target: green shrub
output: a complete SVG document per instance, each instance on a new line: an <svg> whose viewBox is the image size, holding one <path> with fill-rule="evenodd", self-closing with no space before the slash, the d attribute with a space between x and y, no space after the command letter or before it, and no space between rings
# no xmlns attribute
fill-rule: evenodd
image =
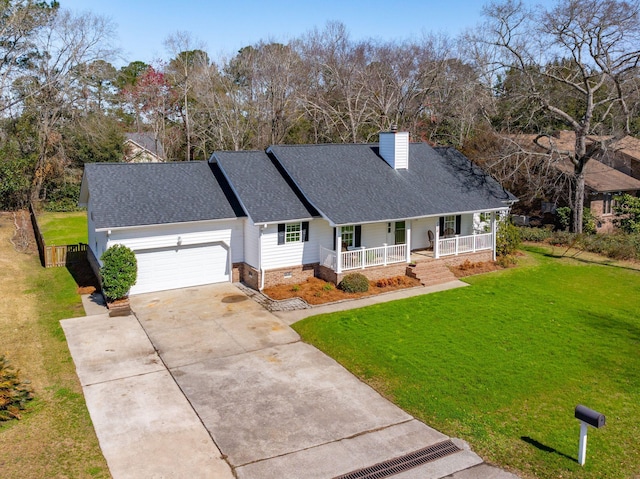
<svg viewBox="0 0 640 479"><path fill-rule="evenodd" d="M366 276L359 273L352 273L346 275L338 285L338 288L345 292L350 293L364 292L368 291L369 287L369 282Z"/></svg>
<svg viewBox="0 0 640 479"><path fill-rule="evenodd" d="M561 229L568 232L572 223L572 209L566 206L564 207L560 207L556 209L556 217L558 224Z"/></svg>
<svg viewBox="0 0 640 479"><path fill-rule="evenodd" d="M128 293L131 287L136 283L137 275L137 263L135 255L130 249L123 245L115 245L106 250L103 254L101 258L103 265L100 270L103 286L103 290L106 297L111 301L125 297Z"/></svg>
<svg viewBox="0 0 640 479"><path fill-rule="evenodd" d="M563 230L569 231L572 226L573 218L573 212L571 208L567 207L561 207L556 209L556 216L559 227ZM596 234L596 220L589 208L583 208L582 229L583 233L590 234Z"/></svg>
<svg viewBox="0 0 640 479"><path fill-rule="evenodd" d="M325 291L329 291L333 290L333 285L330 283L326 283L322 286L322 290Z"/></svg>
<svg viewBox="0 0 640 479"><path fill-rule="evenodd" d="M503 219L498 224L496 240L496 252L497 256L507 256L513 254L520 245L521 241L518 228L508 219Z"/></svg>
<svg viewBox="0 0 640 479"><path fill-rule="evenodd" d="M553 245L559 246L570 245L574 243L576 235L567 231L555 231L549 239L549 243Z"/></svg>
<svg viewBox="0 0 640 479"><path fill-rule="evenodd" d="M33 394L28 381L22 381L19 377L19 372L10 367L9 363L4 356L0 355L0 421L4 421L12 419L20 419L20 412L26 408L26 403L33 399Z"/></svg>
<svg viewBox="0 0 640 479"><path fill-rule="evenodd" d="M632 196L628 194L624 194L624 195L617 197L614 206L614 212L616 216L615 224L626 233L640 233L640 198Z"/></svg>
<svg viewBox="0 0 640 479"><path fill-rule="evenodd" d="M518 227L518 231L521 239L523 241L538 242L542 242L548 239L552 236L552 232L548 228L528 227L524 226L522 227Z"/></svg>

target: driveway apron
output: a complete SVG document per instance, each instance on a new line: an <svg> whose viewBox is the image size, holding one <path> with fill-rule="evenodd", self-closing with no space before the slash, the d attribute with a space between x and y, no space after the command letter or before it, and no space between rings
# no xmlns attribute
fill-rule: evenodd
<svg viewBox="0 0 640 479"><path fill-rule="evenodd" d="M187 289L140 295L131 298L132 308L162 360L239 479L331 478L408 454L423 448L447 441L448 437L418 421L388 401L318 350L300 341L299 336L280 319L265 310L231 284L220 284ZM398 474L394 478L441 478L464 471L469 474L483 463L462 441L452 440L461 451ZM495 477L516 477L499 471Z"/></svg>

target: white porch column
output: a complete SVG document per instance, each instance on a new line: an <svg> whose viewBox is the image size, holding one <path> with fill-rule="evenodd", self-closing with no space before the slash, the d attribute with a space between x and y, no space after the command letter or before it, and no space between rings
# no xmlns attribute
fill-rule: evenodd
<svg viewBox="0 0 640 479"><path fill-rule="evenodd" d="M335 242L336 248L335 246L336 262L336 273L340 274L342 271L342 258L341 251L342 247L341 232L341 227L338 226L335 228L336 232Z"/></svg>
<svg viewBox="0 0 640 479"><path fill-rule="evenodd" d="M437 224L436 222L435 233L435 237L434 242L435 240L434 247L434 258L437 259L439 258L439 232L440 234L439 227L439 218Z"/></svg>
<svg viewBox="0 0 640 479"><path fill-rule="evenodd" d="M496 261L496 245L497 227L496 212L494 211L492 212L491 213L491 220L492 242L492 257L493 261Z"/></svg>
<svg viewBox="0 0 640 479"><path fill-rule="evenodd" d="M406 221L405 226L405 237L406 257L406 261L407 263L411 263L411 223L410 221Z"/></svg>

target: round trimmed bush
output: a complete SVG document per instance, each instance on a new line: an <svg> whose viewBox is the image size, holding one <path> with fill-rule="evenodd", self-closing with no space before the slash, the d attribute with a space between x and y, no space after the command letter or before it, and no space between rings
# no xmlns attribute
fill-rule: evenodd
<svg viewBox="0 0 640 479"><path fill-rule="evenodd" d="M338 288L345 292L350 293L364 292L368 291L369 287L369 282L366 276L359 273L352 273L346 275L338 285Z"/></svg>
<svg viewBox="0 0 640 479"><path fill-rule="evenodd" d="M103 265L100 270L102 281L102 285L103 291L107 299L111 301L126 297L131 287L136 283L137 277L137 261L134 252L124 245L114 245L105 251L101 258Z"/></svg>

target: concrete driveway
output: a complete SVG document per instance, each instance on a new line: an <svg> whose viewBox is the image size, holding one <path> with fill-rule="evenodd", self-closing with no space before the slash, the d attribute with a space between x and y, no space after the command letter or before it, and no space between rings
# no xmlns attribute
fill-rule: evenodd
<svg viewBox="0 0 640 479"><path fill-rule="evenodd" d="M105 353L97 362L91 359L89 348L77 344L82 337L91 337L93 325L80 326L80 321L66 320L63 324L83 386L94 379L99 387L85 395L100 442L114 477L200 477L253 479L310 478L333 478L427 448L450 444L455 452L392 476L399 479L452 477L461 479L482 478L507 479L515 476L488 466L461 441L450 438L418 421L385 399L318 350L300 341L299 336L280 319L265 310L230 283L136 296L130 299L139 323L137 333L120 334L108 341L104 339L121 327L135 331L135 317L109 319L111 334L104 326L99 333L106 349L113 349L106 343L131 342L129 359L121 363ZM104 445L101 429L117 429L107 421L117 422L117 405L109 405L109 377L125 375L128 381L145 378L140 387L149 389L149 396L175 393L163 373L172 378L201 423L200 427L213 440L211 445L198 431L186 444L175 444L180 451L172 460L192 463L191 469L200 471L194 474L155 475L138 469L138 476L116 474ZM133 359L135 374L115 374L113 370L130 368L132 349L140 350L140 357ZM191 425L194 419L179 401L181 413L173 412ZM184 451L190 447L199 452L191 457ZM148 339L152 343L162 362L157 361ZM92 379L83 378L85 369L91 371ZM134 427L124 428L138 438ZM165 407L153 400L150 407ZM145 331L148 336L147 347L143 346ZM176 442L187 441L176 434Z"/></svg>

